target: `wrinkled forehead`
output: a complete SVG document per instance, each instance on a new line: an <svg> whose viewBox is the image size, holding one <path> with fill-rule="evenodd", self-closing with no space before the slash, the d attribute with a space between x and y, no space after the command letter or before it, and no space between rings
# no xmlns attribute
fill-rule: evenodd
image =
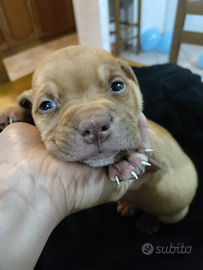
<svg viewBox="0 0 203 270"><path fill-rule="evenodd" d="M122 72L116 60L108 53L102 50L94 49L89 49L85 50L63 50L56 53L51 56L39 66L35 73L33 80L33 88L40 90L41 86L52 83L57 84L61 88L67 87L77 89L88 88L90 84L105 84L107 80L113 77L121 76Z"/></svg>

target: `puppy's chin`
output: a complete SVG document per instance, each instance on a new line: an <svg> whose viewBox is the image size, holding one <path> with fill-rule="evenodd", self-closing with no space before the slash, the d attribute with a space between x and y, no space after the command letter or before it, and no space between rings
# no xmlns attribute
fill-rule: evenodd
<svg viewBox="0 0 203 270"><path fill-rule="evenodd" d="M126 152L127 151L120 151L111 155L99 158L100 155L97 156L92 158L91 157L83 160L78 161L85 164L86 164L92 167L102 167L110 165L115 163L121 159Z"/></svg>
<svg viewBox="0 0 203 270"><path fill-rule="evenodd" d="M61 160L71 162L79 162L88 165L92 167L100 167L107 166L116 162L123 151L114 150L110 151L105 151L101 152L95 151L91 151L88 153L83 153L81 156L81 151L73 152L70 153L69 149L68 149L67 153L65 148L64 147L63 151L54 143L49 141L49 143L45 142L45 145L49 153L54 157Z"/></svg>
<svg viewBox="0 0 203 270"><path fill-rule="evenodd" d="M92 160L90 159L79 161L80 162L89 165L87 166L96 167L100 167L107 166L114 163L115 161L115 157L113 156L111 157L105 158L96 160Z"/></svg>

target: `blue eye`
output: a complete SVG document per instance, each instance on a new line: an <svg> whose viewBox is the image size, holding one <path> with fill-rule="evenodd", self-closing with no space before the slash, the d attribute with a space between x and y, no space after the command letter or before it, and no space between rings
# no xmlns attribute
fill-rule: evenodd
<svg viewBox="0 0 203 270"><path fill-rule="evenodd" d="M54 109L56 106L56 104L52 101L45 101L41 103L40 107L39 107L41 111L46 111Z"/></svg>
<svg viewBox="0 0 203 270"><path fill-rule="evenodd" d="M123 83L124 82L118 82L120 81L112 83L111 87L111 91L114 92L122 92L123 91L125 87Z"/></svg>

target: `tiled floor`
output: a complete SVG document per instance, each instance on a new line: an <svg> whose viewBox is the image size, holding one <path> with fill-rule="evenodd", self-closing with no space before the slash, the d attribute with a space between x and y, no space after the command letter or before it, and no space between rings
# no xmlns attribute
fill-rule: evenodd
<svg viewBox="0 0 203 270"><path fill-rule="evenodd" d="M4 60L9 76L12 81L22 77L34 71L36 67L42 59L51 53L59 49L70 45L74 45L78 44L77 34L75 33L57 39L48 43L41 45L35 47L6 58ZM198 68L196 64L199 54L203 51L203 47L194 45L182 44L179 54L178 63L182 67L190 69L194 73L199 74L203 81L203 69ZM138 56L132 51L122 52L122 57L127 59L147 65L163 64L168 62L169 55L159 53L155 51L147 53L141 52Z"/></svg>
<svg viewBox="0 0 203 270"><path fill-rule="evenodd" d="M78 34L74 33L66 36L61 37L57 39L41 45L26 50L11 56L4 59L4 63L5 65L11 81L13 81L26 75L31 73L36 69L37 65L41 62L43 58L47 56L51 53L57 50L67 46L74 45L78 45L78 40L77 35Z"/></svg>
<svg viewBox="0 0 203 270"><path fill-rule="evenodd" d="M178 61L177 64L183 67L191 70L192 72L197 74L201 76L203 82L203 69L201 69L196 65L199 56L202 51L203 53L203 46L199 46L186 44L182 44L179 53ZM129 59L132 61L138 62L147 65L151 65L168 63L169 59L169 54L163 54L156 52L158 51L153 51L148 53L144 53L142 52L138 55L131 51L132 52L123 52L122 55L123 58Z"/></svg>

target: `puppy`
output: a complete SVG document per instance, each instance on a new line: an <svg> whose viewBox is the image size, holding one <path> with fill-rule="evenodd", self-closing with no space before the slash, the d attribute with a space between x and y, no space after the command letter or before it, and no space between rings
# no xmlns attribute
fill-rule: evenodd
<svg viewBox="0 0 203 270"><path fill-rule="evenodd" d="M164 128L148 120L150 141L153 152L150 156L150 150L142 143L138 123L138 117L142 110L142 97L137 80L132 70L125 61L115 59L108 53L102 50L85 46L72 46L58 51L47 57L39 66L33 75L32 89L23 93L18 99L19 105L27 111L26 117L21 115L20 119L13 114L12 118L8 110L0 113L0 123L3 129L8 123L2 119L8 118L14 121L24 121L29 122L33 120L40 132L42 140L50 154L59 159L67 161L78 161L94 167L108 166L110 179L116 183L122 180L126 180L141 177L145 177L145 181L138 190L127 192L123 199L127 204L122 201L118 208L121 213L130 212L132 207L142 210L146 213L136 222L139 228L150 233L157 231L159 227L159 221L169 223L177 222L186 215L197 188L197 175L194 165L175 140Z"/></svg>

